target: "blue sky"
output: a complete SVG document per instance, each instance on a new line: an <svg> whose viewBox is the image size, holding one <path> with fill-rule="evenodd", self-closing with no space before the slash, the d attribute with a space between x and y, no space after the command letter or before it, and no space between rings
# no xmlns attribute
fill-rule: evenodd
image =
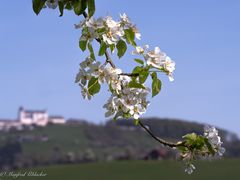
<svg viewBox="0 0 240 180"><path fill-rule="evenodd" d="M213 124L233 131L240 134L239 108L240 92L239 72L240 60L240 1L236 0L227 1L219 0L203 0L199 1L185 0L181 1L175 0L162 1L156 0L145 1L127 0L116 1L104 0L97 0L97 11L95 16L113 15L116 19L120 13L126 12L137 25L142 35L142 40L137 43L141 45L148 44L152 47L158 46L176 61L175 81L171 84L166 77L162 75L163 85L161 94L153 99L145 116L171 117ZM74 24L79 22L83 18L75 16L72 12L67 12L61 19L58 12L46 9L38 17L32 12L31 1L13 1L10 7L8 1L1 2L0 11L0 18L1 22L0 29L0 118L16 118L17 109L21 105L31 109L47 109L50 114L60 114L68 118L73 117L85 119L102 123L105 119L102 106L109 96L104 90L89 102L82 99L79 87L74 83L75 75L78 70L78 66L84 56L78 47L78 42L80 31L74 29ZM131 55L126 55L122 60L115 59L115 63L128 70L134 66Z"/></svg>

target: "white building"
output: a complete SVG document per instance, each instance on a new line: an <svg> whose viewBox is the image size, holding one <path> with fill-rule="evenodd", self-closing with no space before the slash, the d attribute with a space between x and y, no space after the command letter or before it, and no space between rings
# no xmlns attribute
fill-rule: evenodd
<svg viewBox="0 0 240 180"><path fill-rule="evenodd" d="M46 110L40 111L25 110L22 106L21 108L20 106L18 114L18 118L21 124L26 125L34 125L32 124L36 125L41 126L46 126L48 122L48 114Z"/></svg>
<svg viewBox="0 0 240 180"><path fill-rule="evenodd" d="M0 119L0 131L3 130L9 131L11 129L23 130L23 126L26 126L33 127L30 125L45 126L49 123L56 124L65 124L66 122L65 118L61 116L49 116L46 110L38 111L40 110L35 111L31 110L26 110L22 107L20 107L18 112L18 116L17 120L8 120Z"/></svg>
<svg viewBox="0 0 240 180"><path fill-rule="evenodd" d="M7 120L1 119L0 122L0 130L10 131L8 130L13 129L22 130L23 128L22 124L18 121L16 120Z"/></svg>
<svg viewBox="0 0 240 180"><path fill-rule="evenodd" d="M49 123L58 124L65 124L66 122L65 118L61 116L49 116Z"/></svg>

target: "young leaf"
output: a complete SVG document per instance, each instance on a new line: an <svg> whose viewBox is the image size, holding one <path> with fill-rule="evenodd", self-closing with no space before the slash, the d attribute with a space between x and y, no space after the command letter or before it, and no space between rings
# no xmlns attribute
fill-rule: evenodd
<svg viewBox="0 0 240 180"><path fill-rule="evenodd" d="M32 3L33 10L37 16L39 14L45 4L46 0L33 0Z"/></svg>
<svg viewBox="0 0 240 180"><path fill-rule="evenodd" d="M58 1L58 4L60 15L59 14L60 17L63 16L64 7L64 3L62 1Z"/></svg>
<svg viewBox="0 0 240 180"><path fill-rule="evenodd" d="M136 62L142 65L144 65L144 61L140 59L134 59Z"/></svg>
<svg viewBox="0 0 240 180"><path fill-rule="evenodd" d="M139 119L135 119L134 122L135 125L137 126L139 123Z"/></svg>
<svg viewBox="0 0 240 180"><path fill-rule="evenodd" d="M94 53L93 47L92 47L91 43L88 43L88 48L90 52L90 56L94 61L96 59Z"/></svg>
<svg viewBox="0 0 240 180"><path fill-rule="evenodd" d="M204 141L210 153L213 155L215 154L215 152L212 146L209 142L207 138L204 138Z"/></svg>
<svg viewBox="0 0 240 180"><path fill-rule="evenodd" d="M75 14L77 15L81 15L85 10L87 6L87 2L86 1L88 0L78 0L76 1L75 1L73 5Z"/></svg>
<svg viewBox="0 0 240 180"><path fill-rule="evenodd" d="M112 44L110 45L109 46L112 54L114 52L115 46L116 45Z"/></svg>
<svg viewBox="0 0 240 180"><path fill-rule="evenodd" d="M116 44L118 45L116 45L118 52L117 54L120 59L125 53L127 49L127 45L126 45L125 41L121 40Z"/></svg>
<svg viewBox="0 0 240 180"><path fill-rule="evenodd" d="M139 82L142 84L145 82L148 77L149 73L148 71L144 69L144 71L143 69L140 73L139 71Z"/></svg>
<svg viewBox="0 0 240 180"><path fill-rule="evenodd" d="M152 97L156 96L160 91L161 89L161 83L162 85L161 81L157 78L157 75L155 71L153 74L152 72Z"/></svg>
<svg viewBox="0 0 240 180"><path fill-rule="evenodd" d="M85 51L86 49L87 41L84 41L80 40L79 42L79 46L82 51Z"/></svg>
<svg viewBox="0 0 240 180"><path fill-rule="evenodd" d="M145 89L145 87L141 84L135 81L130 81L128 85L130 88L140 88Z"/></svg>
<svg viewBox="0 0 240 180"><path fill-rule="evenodd" d="M132 29L126 29L124 30L125 34L125 37L128 43L134 45L132 46L136 46L136 44L134 40L135 36L135 34Z"/></svg>
<svg viewBox="0 0 240 180"><path fill-rule="evenodd" d="M106 43L102 41L100 47L98 55L101 56L105 54L107 47Z"/></svg>
<svg viewBox="0 0 240 180"><path fill-rule="evenodd" d="M151 75L152 79L157 79L157 73L155 72L154 71Z"/></svg>
<svg viewBox="0 0 240 180"><path fill-rule="evenodd" d="M93 95L99 92L101 87L99 83L98 82L98 78L94 77L93 77L89 80L88 85L88 91L90 95Z"/></svg>
<svg viewBox="0 0 240 180"><path fill-rule="evenodd" d="M142 71L144 69L142 67L138 66L137 66L133 69L132 73L138 73Z"/></svg>
<svg viewBox="0 0 240 180"><path fill-rule="evenodd" d="M87 0L88 6L88 15L89 17L93 16L93 15L95 12L95 1L93 0Z"/></svg>
<svg viewBox="0 0 240 180"><path fill-rule="evenodd" d="M70 1L68 2L66 2L65 7L65 9L70 10L74 9L73 8Z"/></svg>

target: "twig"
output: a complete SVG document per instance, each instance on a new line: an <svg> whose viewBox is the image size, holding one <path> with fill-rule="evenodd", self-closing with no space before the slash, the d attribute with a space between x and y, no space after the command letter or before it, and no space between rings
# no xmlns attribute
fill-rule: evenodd
<svg viewBox="0 0 240 180"><path fill-rule="evenodd" d="M118 74L121 75L126 76L135 77L139 76L139 73L120 73L122 74Z"/></svg>
<svg viewBox="0 0 240 180"><path fill-rule="evenodd" d="M142 123L140 120L138 123L151 137L152 137L157 141L162 144L169 147L174 148L180 146L185 146L184 143L185 142L180 142L176 143L168 142L156 136L143 124Z"/></svg>

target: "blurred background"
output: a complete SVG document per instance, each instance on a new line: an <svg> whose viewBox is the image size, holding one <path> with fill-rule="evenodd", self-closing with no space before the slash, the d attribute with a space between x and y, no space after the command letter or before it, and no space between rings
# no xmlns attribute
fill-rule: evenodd
<svg viewBox="0 0 240 180"><path fill-rule="evenodd" d="M135 22L142 35L142 40L137 42L139 46L149 44L151 48L158 46L176 62L175 81L170 83L167 77L162 76L163 86L160 95L151 100L151 104L143 118L143 122L150 127L155 134L168 140L177 141L185 134L191 132L202 133L204 125L208 124L213 125L220 129L220 134L227 150L223 160L211 162L197 162L197 172L190 176L185 175L183 166L180 162L172 161L177 158L176 152L163 147L157 143L131 121L121 120L114 122L104 117L104 111L102 107L110 95L104 89L90 101L82 100L80 88L74 82L81 61L85 59L85 55L79 50L78 43L81 31L74 29L74 25L80 22L84 18L75 16L72 12L65 12L63 17L59 17L58 10L44 9L38 17L33 13L31 0L24 1L1 2L0 9L0 90L0 166L2 171L7 171L27 169L46 172L48 176L40 178L79 179L118 179L175 178L194 179L227 178L236 179L240 174L238 170L240 166L240 125L239 116L240 84L239 80L240 50L240 2L236 0L227 1L211 0L193 1L189 0L179 1L175 0L163 1L123 1L96 0L96 17L110 15L116 19L124 12ZM131 71L135 65L130 48L122 60L114 59L116 64L127 71ZM31 121L35 122L31 125L22 125Z"/></svg>

